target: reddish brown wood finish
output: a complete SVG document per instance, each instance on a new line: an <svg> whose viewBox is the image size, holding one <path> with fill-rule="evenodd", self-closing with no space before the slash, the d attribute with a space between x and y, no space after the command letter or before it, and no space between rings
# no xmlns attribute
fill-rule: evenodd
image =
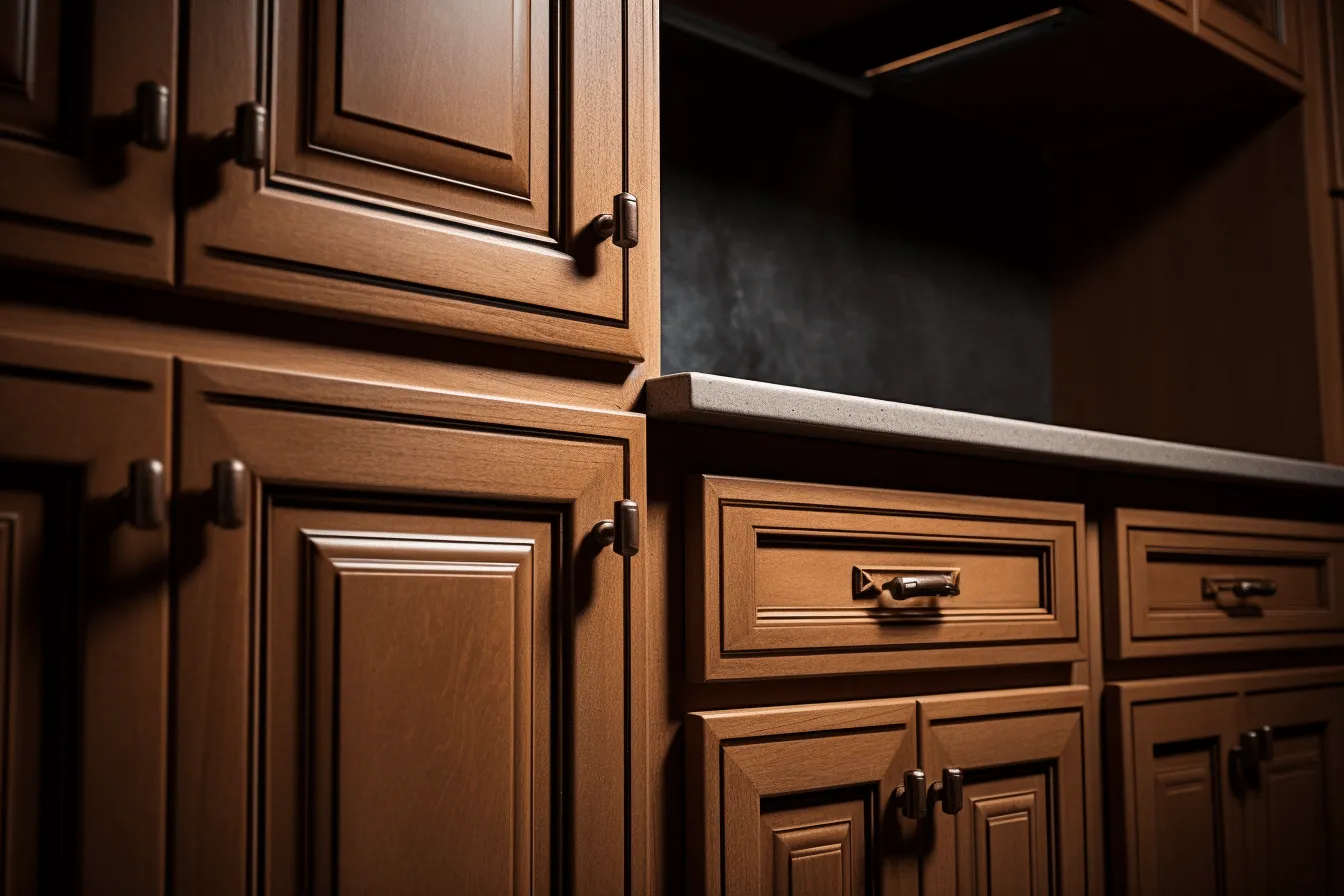
<svg viewBox="0 0 1344 896"><path fill-rule="evenodd" d="M135 108L137 84L150 81L167 87L176 100L176 4L170 0L129 0L85 10L58 0L7 0L0 9L0 33L5 47L0 55L0 208L0 254L27 263L62 266L163 283L171 281L173 260L173 181L175 140L166 150L154 151L126 143L117 119Z"/></svg>
<svg viewBox="0 0 1344 896"><path fill-rule="evenodd" d="M1300 12L1301 0L1196 0L1199 30L1206 35L1210 32L1231 41L1294 74L1302 73L1302 38Z"/></svg>
<svg viewBox="0 0 1344 896"><path fill-rule="evenodd" d="M1073 505L982 499L707 476L687 479L688 670L695 681L884 671L917 668L1076 660L1084 657L1079 634L1086 622L1086 608L1079 605L1083 508ZM893 599L888 591L858 592L854 576L867 575L880 585L897 574L943 573L958 572L961 592L957 597Z"/></svg>
<svg viewBox="0 0 1344 896"><path fill-rule="evenodd" d="M693 892L722 896L766 894L913 894L919 891L918 853L915 825L899 816L890 798L906 770L917 767L914 700L876 700L856 702L698 713L687 716L688 816L692 834L687 840L696 866L687 879Z"/></svg>
<svg viewBox="0 0 1344 896"><path fill-rule="evenodd" d="M179 519L178 697L174 870L179 892L236 894L257 887L416 893L469 881L474 892L619 891L642 876L643 842L642 707L626 697L642 691L642 557L625 560L597 544L588 532L625 495L643 501L642 419L220 366L183 366L180 501L196 510ZM222 529L207 517L213 463L241 459L248 469L249 499L242 528Z"/></svg>
<svg viewBox="0 0 1344 896"><path fill-rule="evenodd" d="M1109 583L1107 654L1115 658L1153 657L1180 654L1337 645L1344 642L1344 527L1327 525L1167 512L1119 509L1110 525L1112 560L1107 563ZM1243 578L1273 582L1278 592L1269 597L1205 596L1204 580Z"/></svg>
<svg viewBox="0 0 1344 896"><path fill-rule="evenodd" d="M544 344L606 357L641 361L651 350L645 328L656 307L656 154L656 132L653 7L605 0L579 0L558 11L551 4L410 3L389 11L366 3L262 4L230 0L191 5L188 70L194 88L187 111L190 142L199 147L230 127L237 104L258 100L269 108L271 157L261 173L200 158L186 160L189 181L201 186L185 217L184 284L340 315L476 334L492 340ZM598 240L592 224L623 190L634 193L642 203L640 246L628 251ZM260 59L270 63L264 83L254 83Z"/></svg>
<svg viewBox="0 0 1344 896"><path fill-rule="evenodd" d="M1087 891L1088 828L1099 823L1098 812L1086 810L1084 755L1088 734L1084 721L1089 688L1079 686L1014 692L1002 691L919 699L920 762L930 781L940 780L944 768L960 768L967 777L963 810L951 817L936 809L925 823L931 828L932 849L923 862L922 893L968 895L1079 893Z"/></svg>
<svg viewBox="0 0 1344 896"><path fill-rule="evenodd" d="M168 524L149 531L131 528L126 517L128 466L149 457L165 464L164 489L171 480L169 429L170 365L168 358L0 337L0 538L5 542L0 580L7 628L0 642L2 692L3 868L0 889L16 896L46 892L158 894L164 891L168 766Z"/></svg>
<svg viewBox="0 0 1344 896"><path fill-rule="evenodd" d="M1247 893L1283 892L1329 894L1344 892L1344 869L1333 845L1344 827L1344 738L1340 735L1343 668L1316 668L1293 671L1247 673L1112 684L1107 688L1111 758L1112 887L1128 893ZM1242 732L1265 725L1274 726L1274 757L1261 760L1256 774L1233 779L1231 752L1240 745Z"/></svg>

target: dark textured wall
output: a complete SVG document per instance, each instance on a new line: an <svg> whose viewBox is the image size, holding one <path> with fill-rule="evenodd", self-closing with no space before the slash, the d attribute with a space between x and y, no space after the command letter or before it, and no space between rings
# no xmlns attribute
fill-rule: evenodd
<svg viewBox="0 0 1344 896"><path fill-rule="evenodd" d="M1051 419L1050 307L1045 276L1045 184L1041 164L1031 152L996 142L929 113L881 99L861 101L667 28L663 30L662 115L662 371L699 371L1024 419Z"/></svg>

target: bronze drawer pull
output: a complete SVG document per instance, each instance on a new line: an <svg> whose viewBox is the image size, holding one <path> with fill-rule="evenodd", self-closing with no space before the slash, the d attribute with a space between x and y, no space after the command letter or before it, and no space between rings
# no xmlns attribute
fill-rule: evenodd
<svg viewBox="0 0 1344 896"><path fill-rule="evenodd" d="M163 526L167 516L167 500L165 486L164 464L156 459L143 459L131 462L128 472L128 484L125 491L127 512L126 517L131 527L141 530L154 530Z"/></svg>
<svg viewBox="0 0 1344 896"><path fill-rule="evenodd" d="M959 596L959 570L946 574L928 574L909 576L897 576L887 584L886 590L890 591L894 599L901 600L919 597L952 597Z"/></svg>
<svg viewBox="0 0 1344 896"><path fill-rule="evenodd" d="M1242 600L1252 597L1273 597L1277 591L1277 585L1273 579L1229 578L1203 578L1202 583L1202 590L1205 598L1217 599L1220 594L1226 592Z"/></svg>

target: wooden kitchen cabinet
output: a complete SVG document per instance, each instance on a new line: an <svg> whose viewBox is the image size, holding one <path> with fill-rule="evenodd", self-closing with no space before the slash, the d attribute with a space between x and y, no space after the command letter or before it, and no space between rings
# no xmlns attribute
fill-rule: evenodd
<svg viewBox="0 0 1344 896"><path fill-rule="evenodd" d="M1212 31L1295 75L1302 74L1301 19L1299 5L1313 0L1196 0L1200 31Z"/></svg>
<svg viewBox="0 0 1344 896"><path fill-rule="evenodd" d="M688 844L693 853L692 890L712 894L1036 894L1085 892L1087 863L1084 758L1086 687L1057 687L1011 691L691 713L688 718ZM949 769L961 771L961 805L931 797L922 803L926 813L912 816L904 791L910 771L923 771L931 795Z"/></svg>
<svg viewBox="0 0 1344 896"><path fill-rule="evenodd" d="M0 795L0 891L16 896L55 893L164 893L168 766L169 632L167 487L170 480L171 367L169 358L0 337L0 554Z"/></svg>
<svg viewBox="0 0 1344 896"><path fill-rule="evenodd" d="M173 194L177 18L174 0L124 0L113 5L76 4L57 0L8 0L0 5L0 83L0 219L0 254L14 259L164 283L172 280L174 219Z"/></svg>
<svg viewBox="0 0 1344 896"><path fill-rule="evenodd" d="M641 680L626 629L640 630L641 562L605 549L592 530L625 497L643 498L642 417L591 413L186 362L182 367L178 515L177 698L173 872L178 892L233 894L249 891L417 893L448 888L480 893L622 892L627 876L630 778L641 757L626 705Z"/></svg>
<svg viewBox="0 0 1344 896"><path fill-rule="evenodd" d="M1344 854L1337 847L1344 835L1344 686L1283 688L1283 681L1271 681L1246 691L1247 727L1273 739L1266 757L1260 759L1257 780L1246 790L1247 892L1262 893L1276 892L1309 894L1344 893Z"/></svg>
<svg viewBox="0 0 1344 896"><path fill-rule="evenodd" d="M1333 848L1344 830L1344 669L1312 669L1134 682L1108 686L1108 700L1113 724L1112 819L1114 883L1128 893L1217 894L1267 893L1332 894L1344 893L1344 863Z"/></svg>
<svg viewBox="0 0 1344 896"><path fill-rule="evenodd" d="M652 5L590 0L560 5L521 2L402 3L393 10L369 2L285 4L209 0L190 4L187 69L193 88L186 113L184 285L357 317L481 335L489 339L565 346L584 353L628 360L643 359L656 253L653 162L654 28ZM605 239L598 219L615 211L615 234Z"/></svg>

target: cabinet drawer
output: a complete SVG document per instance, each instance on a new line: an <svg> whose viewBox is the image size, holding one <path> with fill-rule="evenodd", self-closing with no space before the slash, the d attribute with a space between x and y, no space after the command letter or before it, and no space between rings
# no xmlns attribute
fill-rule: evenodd
<svg viewBox="0 0 1344 896"><path fill-rule="evenodd" d="M1079 505L964 497L706 476L688 480L687 522L688 674L696 681L835 674L1028 662L1066 662L1085 658L1083 607L1079 595L1083 508Z"/></svg>
<svg viewBox="0 0 1344 896"><path fill-rule="evenodd" d="M1286 649L1344 643L1344 597L1339 569L1344 560L1344 526L1122 509L1115 511L1113 526L1114 564L1109 564L1116 601L1108 601L1107 639L1110 656L1122 658L1243 650Z"/></svg>

